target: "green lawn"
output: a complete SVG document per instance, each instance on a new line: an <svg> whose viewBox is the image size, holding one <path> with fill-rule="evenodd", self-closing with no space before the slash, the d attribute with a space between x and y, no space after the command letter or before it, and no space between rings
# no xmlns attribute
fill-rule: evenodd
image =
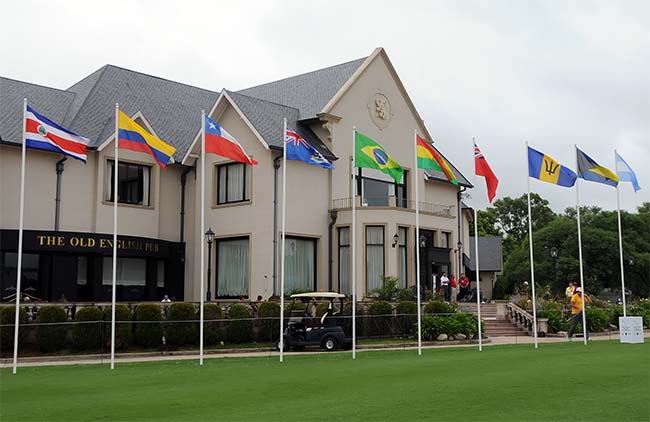
<svg viewBox="0 0 650 422"><path fill-rule="evenodd" d="M107 365L96 365L20 368L16 376L7 368L0 373L0 417L1 421L30 420L69 421L80 420L122 420L317 421L388 421L436 420L447 421L488 420L643 421L650 420L650 344L624 345L614 341L595 341L585 347L582 343L542 344L537 351L530 345L488 346L480 353L474 348L424 350L420 358L415 350L358 352L356 361L352 361L349 353L329 354L287 355L282 365L275 357L206 359L203 368L194 360L120 364L111 372Z"/></svg>

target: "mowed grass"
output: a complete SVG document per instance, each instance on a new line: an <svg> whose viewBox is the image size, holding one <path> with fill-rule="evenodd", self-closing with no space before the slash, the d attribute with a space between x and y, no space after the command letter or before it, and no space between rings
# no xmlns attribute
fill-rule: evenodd
<svg viewBox="0 0 650 422"><path fill-rule="evenodd" d="M7 368L0 373L0 420L5 421L32 420L63 421L87 420L258 421L415 421L426 420L459 421L479 420L492 421L648 421L650 417L650 343L631 345L610 341L595 341L586 346L579 342L568 344L541 344L537 351L530 345L489 346L479 353L476 348L426 349L420 357L415 350L359 352L354 362L349 353L287 355L284 364L277 362L277 357L206 359L203 368L195 361L176 361L118 364L113 372L105 365L90 365L20 368L16 376Z"/></svg>

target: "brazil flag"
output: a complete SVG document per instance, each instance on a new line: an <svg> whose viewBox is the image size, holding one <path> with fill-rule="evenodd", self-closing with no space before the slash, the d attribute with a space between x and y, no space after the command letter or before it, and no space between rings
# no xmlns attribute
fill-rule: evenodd
<svg viewBox="0 0 650 422"><path fill-rule="evenodd" d="M355 166L357 167L377 169L389 175L399 184L404 172L401 166L387 154L385 150L380 145L370 138L358 132L355 132Z"/></svg>

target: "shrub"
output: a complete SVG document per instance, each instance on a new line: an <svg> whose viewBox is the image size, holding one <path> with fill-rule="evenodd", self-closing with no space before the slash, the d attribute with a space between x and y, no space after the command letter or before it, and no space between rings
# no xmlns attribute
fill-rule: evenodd
<svg viewBox="0 0 650 422"><path fill-rule="evenodd" d="M607 330L610 319L610 315L605 309L591 307L587 307L586 311L586 315L588 330L590 332L601 332Z"/></svg>
<svg viewBox="0 0 650 422"><path fill-rule="evenodd" d="M382 276L382 287L375 289L372 293L376 296L378 300L385 301L390 301L397 295L399 288L397 287L399 282L399 278L394 277L390 276Z"/></svg>
<svg viewBox="0 0 650 422"><path fill-rule="evenodd" d="M384 301L379 301L371 303L368 310L369 319L368 319L370 332L367 334L374 335L388 335L392 334L391 326L393 310L392 304Z"/></svg>
<svg viewBox="0 0 650 422"><path fill-rule="evenodd" d="M272 302L265 302L259 305L258 312L259 321L258 338L259 341L273 341L279 338L280 323L279 318L281 309L279 304Z"/></svg>
<svg viewBox="0 0 650 422"><path fill-rule="evenodd" d="M229 309L229 316L230 320L228 326L228 340L234 343L243 343L251 341L253 337L253 330L252 315L249 309L243 305L239 304L234 304Z"/></svg>
<svg viewBox="0 0 650 422"><path fill-rule="evenodd" d="M163 335L161 321L162 319L160 306L156 304L141 304L136 307L135 312L136 327L135 328L135 340L137 344L146 347L156 347L161 345L162 335Z"/></svg>
<svg viewBox="0 0 650 422"><path fill-rule="evenodd" d="M437 316L425 315L422 319L422 335L427 340L435 340L440 334L455 335L461 333L465 335L469 338L478 334L478 321L475 315L468 313L456 313L449 316ZM482 329L484 333L484 324L482 321Z"/></svg>
<svg viewBox="0 0 650 422"><path fill-rule="evenodd" d="M224 322L220 321L223 317L221 307L216 304L204 304L204 343L208 345L215 345L224 339L223 330L222 326Z"/></svg>
<svg viewBox="0 0 650 422"><path fill-rule="evenodd" d="M115 329L115 348L118 350L126 349L131 344L132 338L132 314L130 308L125 305L117 304L115 310L115 318L116 322ZM104 323L104 344L110 347L112 310L112 306L108 306L103 309L103 320L107 322Z"/></svg>
<svg viewBox="0 0 650 422"><path fill-rule="evenodd" d="M417 303L410 301L405 301L399 303L396 308L396 312L400 327L401 333L407 335L412 333L414 326L417 322ZM417 327L414 328L417 330Z"/></svg>
<svg viewBox="0 0 650 422"><path fill-rule="evenodd" d="M11 306L9 307L3 307L0 311L0 331L0 350L13 350L14 345L15 325L15 306ZM23 345L26 337L26 330L24 326L27 322L27 314L24 308L21 306L19 313L19 340L18 344L20 349Z"/></svg>
<svg viewBox="0 0 650 422"><path fill-rule="evenodd" d="M450 304L440 301L431 301L425 306L424 311L425 314L451 314L456 312L457 308Z"/></svg>
<svg viewBox="0 0 650 422"><path fill-rule="evenodd" d="M548 311L562 311L564 305L563 303L552 300L548 300L543 302L542 309Z"/></svg>
<svg viewBox="0 0 650 422"><path fill-rule="evenodd" d="M422 316L422 337L426 340L434 340L447 329L445 325L446 317L427 315Z"/></svg>
<svg viewBox="0 0 650 422"><path fill-rule="evenodd" d="M36 340L38 348L44 352L52 352L60 350L65 346L67 330L67 326L63 324L67 319L66 311L62 308L54 306L44 306L39 309L36 323L44 325L38 325L36 333Z"/></svg>
<svg viewBox="0 0 650 422"><path fill-rule="evenodd" d="M556 333L560 331L567 331L569 324L567 320L563 316L561 311L553 310L543 310L538 312L538 318L548 318L548 325L549 333Z"/></svg>
<svg viewBox="0 0 650 422"><path fill-rule="evenodd" d="M617 327L619 326L619 317L623 316L623 309L622 305L613 305L608 309L609 317L609 324L613 325Z"/></svg>
<svg viewBox="0 0 650 422"><path fill-rule="evenodd" d="M102 338L102 311L97 307L85 307L78 310L75 315L75 321L78 322L74 325L72 338L73 340L73 345L76 349L83 350L91 350L96 349L101 346Z"/></svg>
<svg viewBox="0 0 650 422"><path fill-rule="evenodd" d="M360 303L357 303L355 311L356 315L356 333L357 337L361 337L365 336L368 331L368 320L364 306ZM347 333L351 333L352 329L352 302L348 302L344 304L343 314L347 319L345 329Z"/></svg>
<svg viewBox="0 0 650 422"><path fill-rule="evenodd" d="M642 300L632 306L628 315L631 316L641 316L643 319L643 324L645 328L650 328L650 300L646 299L642 299Z"/></svg>
<svg viewBox="0 0 650 422"><path fill-rule="evenodd" d="M415 289L413 288L405 288L403 289L399 289L396 295L397 300L400 301L414 301L418 298L416 298Z"/></svg>
<svg viewBox="0 0 650 422"><path fill-rule="evenodd" d="M175 302L169 306L167 319L169 320L165 325L165 338L168 344L174 346L180 346L188 344L194 344L198 342L198 323L195 321L200 318L193 304L181 302Z"/></svg>

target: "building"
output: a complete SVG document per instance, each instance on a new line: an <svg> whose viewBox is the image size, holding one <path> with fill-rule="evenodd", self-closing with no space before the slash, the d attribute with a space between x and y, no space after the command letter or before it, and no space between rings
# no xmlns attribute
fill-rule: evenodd
<svg viewBox="0 0 650 422"><path fill-rule="evenodd" d="M357 205L357 293L361 298L382 284L381 275L399 276L402 287L416 284L415 248L421 248L422 260L419 270L424 284L430 287L434 276L442 272L457 273L469 239L469 213L459 210L460 192L472 184L450 163L461 186L451 185L442 173L419 170L413 179L414 129L425 139L432 139L383 48L377 48L368 57L243 90L214 92L109 65L108 64L64 91L0 77L0 241L1 295L6 300L15 290L22 108L23 97L41 114L92 140L87 164L51 153L28 149L27 156L23 285L26 292L43 300L109 301L112 275L114 103L148 131L178 148L172 164L162 171L148 155L121 150L118 195L119 220L118 301L159 300L164 293L182 300L200 300L200 249L205 246L200 233L200 118L202 109L235 137L259 164L251 167L208 154L206 158L206 225L216 233L210 257L212 273L208 285L209 298L267 297L279 293L279 230L282 177L281 165L283 120L335 164L333 171L294 161L287 163L287 237L285 290L330 290L351 293L350 231L352 199ZM352 127L377 140L405 168L405 176L399 185L377 170L357 169L351 178ZM415 240L413 180L418 184L421 199L420 238ZM351 199L353 179L360 194Z"/></svg>
<svg viewBox="0 0 650 422"><path fill-rule="evenodd" d="M478 248L480 279L480 286L483 298L487 300L492 300L493 294L493 290L497 280L497 276L501 274L503 269L502 241L502 237L498 236L486 236L484 237L479 237ZM472 288L476 288L476 264L472 253L466 261L466 272L469 274ZM469 244L472 252L474 251L475 245L475 237L470 237Z"/></svg>

